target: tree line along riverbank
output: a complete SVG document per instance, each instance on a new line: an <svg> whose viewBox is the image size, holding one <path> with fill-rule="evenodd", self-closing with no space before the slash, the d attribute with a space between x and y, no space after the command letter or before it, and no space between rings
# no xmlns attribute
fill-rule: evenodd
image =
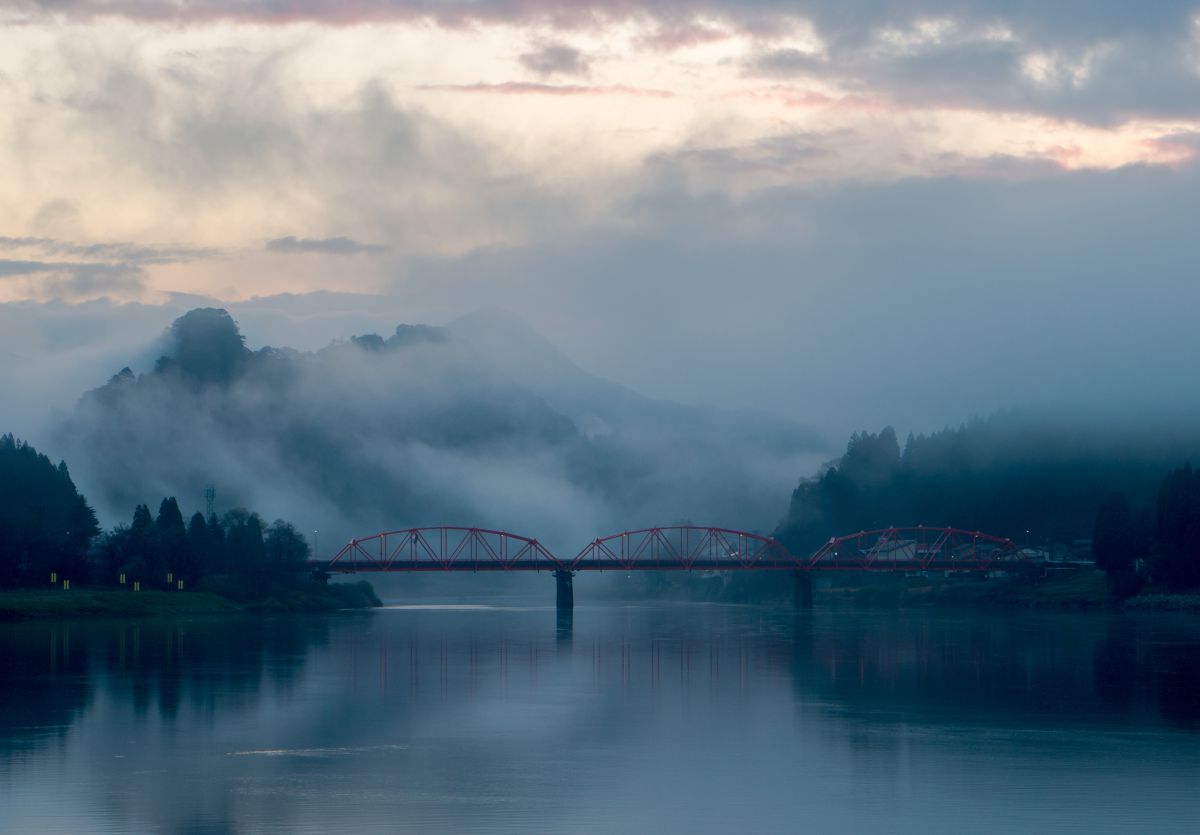
<svg viewBox="0 0 1200 835"><path fill-rule="evenodd" d="M198 615L250 612L266 613L317 612L374 607L382 605L368 582L314 584L282 590L264 597L239 599L211 591L169 591L153 590L139 591L96 588L61 588L0 590L0 621L105 616L129 617Z"/></svg>
<svg viewBox="0 0 1200 835"><path fill-rule="evenodd" d="M312 575L308 563L311 551L305 538L289 523L280 519L268 525L257 513L238 507L221 514L194 512L187 523L175 497L163 497L154 516L146 503L135 506L131 521L102 532L93 510L77 489L64 462L56 465L29 445L6 435L0 437L0 617L14 618L106 614L156 614L219 611L315 611L381 605L368 583L331 584Z"/></svg>

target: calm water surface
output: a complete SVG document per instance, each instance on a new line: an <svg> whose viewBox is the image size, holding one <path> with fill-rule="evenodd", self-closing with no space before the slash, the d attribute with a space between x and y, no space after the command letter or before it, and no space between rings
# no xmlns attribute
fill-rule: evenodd
<svg viewBox="0 0 1200 835"><path fill-rule="evenodd" d="M614 606L578 608L569 622L544 607L401 608L313 617L212 617L173 621L100 621L0 625L0 827L1 832L843 832L1200 832L1200 622L1191 618L1015 613L815 611L704 605Z"/></svg>

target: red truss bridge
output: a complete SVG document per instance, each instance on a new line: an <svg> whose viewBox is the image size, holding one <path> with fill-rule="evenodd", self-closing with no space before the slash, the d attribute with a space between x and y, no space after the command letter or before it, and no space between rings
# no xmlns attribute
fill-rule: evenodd
<svg viewBox="0 0 1200 835"><path fill-rule="evenodd" d="M452 571L467 572L492 571L555 571L565 566L536 540L508 532L479 528L443 526L415 528L383 532L349 542L328 563L320 562L314 565L332 572L364 572Z"/></svg>
<svg viewBox="0 0 1200 835"><path fill-rule="evenodd" d="M618 533L595 539L569 559L554 555L537 540L505 531L468 527L442 526L393 530L350 541L329 560L310 563L314 569L325 573L545 571L556 574L560 608L573 606L572 576L579 571L791 571L797 574L797 599L811 600L812 575L817 572L842 571L902 572L927 571L960 571L985 572L1027 565L1012 539L949 527L891 527L834 537L810 554L798 557L773 538L749 532L715 527L685 526L656 527Z"/></svg>

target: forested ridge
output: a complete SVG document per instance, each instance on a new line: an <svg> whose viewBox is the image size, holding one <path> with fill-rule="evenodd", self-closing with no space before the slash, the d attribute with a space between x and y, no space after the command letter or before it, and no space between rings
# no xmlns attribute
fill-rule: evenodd
<svg viewBox="0 0 1200 835"><path fill-rule="evenodd" d="M1009 537L1022 547L1057 556L1096 556L1098 566L1112 572L1141 571L1145 578L1176 589L1200 585L1200 480L1186 461L1200 449L1200 432L1189 434L1187 430L1123 432L1005 413L927 435L909 435L902 448L893 429L853 434L843 455L814 477L802 480L792 495L788 511L775 534L793 553L811 553L831 536L891 526L954 526Z"/></svg>
<svg viewBox="0 0 1200 835"><path fill-rule="evenodd" d="M268 524L256 513L239 507L219 515L194 512L186 522L175 496L162 498L154 515L147 504L136 505L130 522L102 532L90 506L74 485L65 463L53 464L48 457L10 434L0 437L0 588L30 588L71 585L148 590L210 590L238 600L257 601L298 592L318 582L308 572L309 545L291 524L280 519ZM370 599L363 589L360 594L346 596Z"/></svg>

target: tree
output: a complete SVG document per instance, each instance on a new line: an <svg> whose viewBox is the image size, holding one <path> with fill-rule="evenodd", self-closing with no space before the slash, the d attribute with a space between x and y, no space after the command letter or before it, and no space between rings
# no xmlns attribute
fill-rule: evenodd
<svg viewBox="0 0 1200 835"><path fill-rule="evenodd" d="M226 550L229 573L238 578L249 592L256 595L265 591L269 572L264 541L264 527L260 516L241 508L228 511L223 524L227 531Z"/></svg>
<svg viewBox="0 0 1200 835"><path fill-rule="evenodd" d="M161 569L165 563L160 560L160 552L157 533L148 505L139 504L135 508L128 534L126 553L127 558L121 567L121 571L129 575L130 581L138 581L149 584L164 579Z"/></svg>
<svg viewBox="0 0 1200 835"><path fill-rule="evenodd" d="M155 523L157 538L156 545L160 553L162 567L173 577L177 574L182 576L190 565L189 543L181 512L174 496L162 499ZM168 582L165 577L157 577L154 582Z"/></svg>
<svg viewBox="0 0 1200 835"><path fill-rule="evenodd" d="M0 586L41 585L49 582L50 573L56 572L65 579L82 578L87 571L86 555L90 542L99 532L95 514L75 487L65 463L54 464L44 455L9 434L0 436Z"/></svg>
<svg viewBox="0 0 1200 835"><path fill-rule="evenodd" d="M95 579L103 584L112 585L118 584L120 574L125 571L131 560L131 529L125 525L118 525L103 536L103 541L98 553L98 563L92 572Z"/></svg>
<svg viewBox="0 0 1200 835"><path fill-rule="evenodd" d="M233 379L250 352L245 348L245 340L231 316L223 309L201 308L190 311L175 321L170 328L170 335L174 344L173 357L160 359L159 370L176 368L189 378L205 383L228 383Z"/></svg>
<svg viewBox="0 0 1200 835"><path fill-rule="evenodd" d="M1133 517L1128 501L1123 493L1113 493L1109 498L1098 510L1093 532L1092 547L1093 555L1096 566L1110 574L1132 570L1136 556L1135 551L1136 541Z"/></svg>
<svg viewBox="0 0 1200 835"><path fill-rule="evenodd" d="M229 565L226 547L226 539L225 530L215 513L211 513L207 519L208 557L205 564L205 573L223 573L228 571Z"/></svg>
<svg viewBox="0 0 1200 835"><path fill-rule="evenodd" d="M286 582L291 581L300 576L309 557L310 551L304 536L298 533L293 525L282 520L276 520L267 531L264 544L268 568L271 577Z"/></svg>
<svg viewBox="0 0 1200 835"><path fill-rule="evenodd" d="M1195 473L1189 464L1168 474L1162 483L1158 496L1155 533L1156 551L1153 569L1155 578L1176 589L1191 588L1200 585L1200 474Z"/></svg>
<svg viewBox="0 0 1200 835"><path fill-rule="evenodd" d="M187 566L182 570L183 578L193 587L201 578L214 561L215 551L208 525L202 513L196 511L189 521L187 529L188 550L189 560Z"/></svg>
<svg viewBox="0 0 1200 835"><path fill-rule="evenodd" d="M1118 597L1128 596L1136 591L1137 584L1134 577L1134 567L1138 552L1138 538L1133 514L1127 499L1123 493L1116 492L1099 508L1093 530L1092 551L1096 566L1106 571L1113 594Z"/></svg>

